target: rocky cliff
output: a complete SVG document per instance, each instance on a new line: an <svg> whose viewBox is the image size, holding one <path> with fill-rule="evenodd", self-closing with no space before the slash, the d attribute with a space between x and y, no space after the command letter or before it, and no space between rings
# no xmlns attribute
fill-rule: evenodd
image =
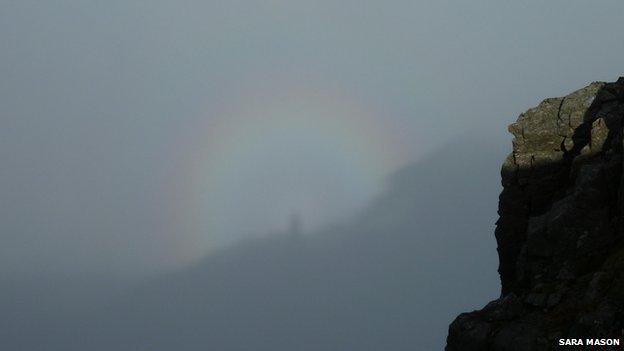
<svg viewBox="0 0 624 351"><path fill-rule="evenodd" d="M624 324L624 247L622 221L624 198L622 191L622 130L624 114L624 77L613 83L596 82L564 97L547 99L521 115L508 129L514 135L513 150L502 166L502 190L499 203L499 217L495 234L498 245L500 278L502 286L500 298L487 304L482 310L462 314L450 325L446 350L546 350L555 348L560 338L621 337Z"/></svg>

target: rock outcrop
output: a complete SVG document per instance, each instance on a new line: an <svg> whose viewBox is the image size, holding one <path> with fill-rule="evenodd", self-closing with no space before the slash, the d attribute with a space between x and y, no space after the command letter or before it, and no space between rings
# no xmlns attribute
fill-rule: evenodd
<svg viewBox="0 0 624 351"><path fill-rule="evenodd" d="M624 78L615 83L596 82L565 97L547 99L524 113L508 129L514 135L513 150L502 167L502 182L504 189L500 196L499 217L495 234L498 245L502 289L500 298L487 304L482 310L462 314L450 325L446 350L543 350L556 349L559 338L621 338L624 325L624 249L622 221L624 198L622 183L623 158Z"/></svg>

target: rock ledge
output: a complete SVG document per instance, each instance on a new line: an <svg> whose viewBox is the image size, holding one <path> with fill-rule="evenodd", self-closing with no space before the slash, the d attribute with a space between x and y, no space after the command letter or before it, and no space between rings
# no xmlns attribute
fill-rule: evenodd
<svg viewBox="0 0 624 351"><path fill-rule="evenodd" d="M502 286L501 297L478 311L462 314L450 325L446 351L494 350L542 350L555 349L559 338L596 338L623 337L624 317L624 248L622 224L624 197L622 193L624 94L624 77L613 83L596 82L564 97L547 99L521 115L508 129L514 135L513 150L504 163L501 174L504 188L500 196L496 236L500 263L499 270Z"/></svg>

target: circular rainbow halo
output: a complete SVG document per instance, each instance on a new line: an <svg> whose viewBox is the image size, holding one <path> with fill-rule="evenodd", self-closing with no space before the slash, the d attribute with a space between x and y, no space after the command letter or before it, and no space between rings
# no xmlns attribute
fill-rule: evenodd
<svg viewBox="0 0 624 351"><path fill-rule="evenodd" d="M320 89L290 87L286 89L264 89L259 92L237 97L206 114L200 125L193 126L183 172L187 176L177 215L186 233L178 250L183 262L193 261L215 249L253 235L287 231L289 219L294 215L302 219L304 230L309 231L354 213L369 201L379 190L385 176L402 163L401 154L396 149L392 134L370 108L334 93L327 93Z"/></svg>

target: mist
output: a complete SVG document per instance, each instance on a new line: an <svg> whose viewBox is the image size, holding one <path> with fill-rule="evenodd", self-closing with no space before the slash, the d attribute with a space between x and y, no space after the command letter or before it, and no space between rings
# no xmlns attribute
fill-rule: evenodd
<svg viewBox="0 0 624 351"><path fill-rule="evenodd" d="M155 1L0 2L0 194L0 288L7 327L2 336L18 349L121 349L126 347L162 349L280 350L302 349L392 349L441 349L448 322L460 311L473 309L498 294L494 229L501 162L511 148L506 126L545 96L561 96L594 80L612 80L623 74L622 3L618 1L565 1L508 3L485 1L469 3L404 1ZM110 326L122 320L130 322L125 330ZM150 317L175 324L148 323ZM276 308L262 311L257 308L274 303ZM140 344L153 335L153 344Z"/></svg>

